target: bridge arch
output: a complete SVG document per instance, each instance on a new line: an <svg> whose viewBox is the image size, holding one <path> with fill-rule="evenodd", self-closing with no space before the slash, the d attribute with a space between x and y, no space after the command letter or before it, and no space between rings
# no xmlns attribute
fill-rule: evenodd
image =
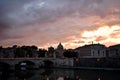
<svg viewBox="0 0 120 80"><path fill-rule="evenodd" d="M6 71L10 69L10 65L8 63L4 62L0 62L0 71Z"/></svg>
<svg viewBox="0 0 120 80"><path fill-rule="evenodd" d="M33 69L35 65L35 63L31 61L27 60L22 60L24 61L20 61L16 64L15 65L15 69L22 69L23 66L24 68L25 69Z"/></svg>
<svg viewBox="0 0 120 80"><path fill-rule="evenodd" d="M42 66L43 68L46 63L45 61L47 60L53 62L49 64L51 65L48 65L48 67L51 66L51 67L55 65L56 65L56 64L58 60L51 58L2 58L4 59L0 59L0 62L4 62L10 65L10 69L14 70L16 66L17 66L22 63L23 66L24 64L24 62L27 62L33 63L35 69L36 68L40 68ZM26 64L28 63L25 63Z"/></svg>
<svg viewBox="0 0 120 80"><path fill-rule="evenodd" d="M49 60L45 60L43 61L44 63L44 67L53 67L54 63L53 61Z"/></svg>
<svg viewBox="0 0 120 80"><path fill-rule="evenodd" d="M19 62L18 63L18 64L25 63L29 65L34 65L36 64L32 61L28 60L24 60Z"/></svg>

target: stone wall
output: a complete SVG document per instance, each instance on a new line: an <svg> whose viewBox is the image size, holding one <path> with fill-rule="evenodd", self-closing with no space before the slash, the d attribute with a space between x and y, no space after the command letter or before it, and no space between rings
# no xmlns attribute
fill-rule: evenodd
<svg viewBox="0 0 120 80"><path fill-rule="evenodd" d="M59 59L55 59L55 61L54 66L57 67L69 66L73 66L74 64L74 59L72 58L67 58L61 59L63 58L57 58Z"/></svg>
<svg viewBox="0 0 120 80"><path fill-rule="evenodd" d="M93 67L106 68L120 68L120 58L80 58L78 59L74 59L74 67Z"/></svg>

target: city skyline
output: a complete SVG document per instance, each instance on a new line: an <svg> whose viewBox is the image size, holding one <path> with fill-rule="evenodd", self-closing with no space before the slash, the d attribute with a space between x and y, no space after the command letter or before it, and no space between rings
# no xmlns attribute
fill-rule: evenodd
<svg viewBox="0 0 120 80"><path fill-rule="evenodd" d="M1 0L0 3L0 10L1 8L0 15L1 15L0 22L0 43L3 47L7 47L15 45L20 45L18 46L27 45L35 45L39 47L40 48L47 48L50 46L57 47L58 43L61 42L65 48L74 48L85 45L86 44L91 44L93 40L94 44L98 43L106 45L107 47L112 45L119 44L120 42L120 0L73 0L33 0L11 0L13 1L7 0Z"/></svg>

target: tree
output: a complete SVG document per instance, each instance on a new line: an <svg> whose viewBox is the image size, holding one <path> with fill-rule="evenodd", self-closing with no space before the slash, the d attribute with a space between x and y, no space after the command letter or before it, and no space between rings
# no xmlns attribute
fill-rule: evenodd
<svg viewBox="0 0 120 80"><path fill-rule="evenodd" d="M32 46L31 47L32 50L36 50L37 52L38 47L34 45Z"/></svg>
<svg viewBox="0 0 120 80"><path fill-rule="evenodd" d="M0 53L1 51L3 48L4 47L0 46Z"/></svg>
<svg viewBox="0 0 120 80"><path fill-rule="evenodd" d="M45 53L46 55L47 50L43 49L39 49L38 53L38 57L45 57Z"/></svg>
<svg viewBox="0 0 120 80"><path fill-rule="evenodd" d="M64 57L72 58L74 57L78 57L78 56L77 52L67 50L63 53Z"/></svg>
<svg viewBox="0 0 120 80"><path fill-rule="evenodd" d="M53 67L53 62L49 60L45 60L43 61L44 63L44 67Z"/></svg>
<svg viewBox="0 0 120 80"><path fill-rule="evenodd" d="M12 48L14 48L14 49L18 47L17 45L13 45Z"/></svg>
<svg viewBox="0 0 120 80"><path fill-rule="evenodd" d="M35 57L37 52L38 47L37 49L37 47L33 45L34 46L22 46L21 49L25 51L25 56L28 57L28 56L31 57Z"/></svg>
<svg viewBox="0 0 120 80"><path fill-rule="evenodd" d="M19 47L17 48L16 49L15 54L15 58L18 57L25 57L26 55L25 56L25 51Z"/></svg>

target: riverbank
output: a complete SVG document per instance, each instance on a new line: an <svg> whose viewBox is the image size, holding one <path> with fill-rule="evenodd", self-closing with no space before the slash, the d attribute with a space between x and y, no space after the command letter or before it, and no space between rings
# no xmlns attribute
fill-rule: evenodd
<svg viewBox="0 0 120 80"><path fill-rule="evenodd" d="M48 68L53 68L54 69L106 70L106 71L120 71L120 68L100 68L100 67L70 67L70 66L61 66L61 67L48 67ZM42 67L43 68L43 67ZM46 67L47 68L47 67ZM36 68L37 69L37 68ZM39 68L38 68L39 69Z"/></svg>

